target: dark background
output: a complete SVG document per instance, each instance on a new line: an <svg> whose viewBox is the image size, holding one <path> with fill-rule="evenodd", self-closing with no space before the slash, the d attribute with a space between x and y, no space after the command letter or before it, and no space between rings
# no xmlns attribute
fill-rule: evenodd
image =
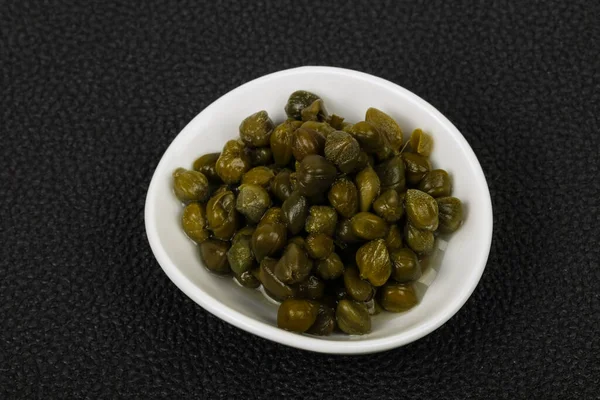
<svg viewBox="0 0 600 400"><path fill-rule="evenodd" d="M0 398L306 398L417 399L518 398L600 398L600 300L599 239L600 3L596 1L496 2L451 1L377 2L257 2L243 5L232 2L103 2L0 1ZM154 169L170 141L204 107L238 85L268 73L300 65L332 65L364 71L398 83L432 103L455 124L471 144L485 171L494 205L494 238L487 268L472 297L456 316L434 333L403 348L368 356L345 357L315 354L286 347L252 336L213 317L187 298L166 277L152 255L145 236L143 212L146 191Z"/></svg>

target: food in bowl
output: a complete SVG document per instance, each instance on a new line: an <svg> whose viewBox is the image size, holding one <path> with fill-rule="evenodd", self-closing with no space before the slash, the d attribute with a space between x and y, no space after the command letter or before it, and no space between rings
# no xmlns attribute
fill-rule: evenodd
<svg viewBox="0 0 600 400"><path fill-rule="evenodd" d="M371 316L382 311L405 312L420 302L412 283L421 277L423 260L434 251L437 233L453 233L462 222L462 203L452 195L451 178L445 170L433 168L428 158L434 147L432 138L420 129L415 129L405 143L400 126L389 115L375 108L368 108L364 120L353 124L341 117L327 112L324 102L317 94L297 90L289 98L285 108L288 119L276 126L264 110L244 118L239 127L240 139L227 141L221 153L204 154L194 162L191 170L179 168L173 172L173 192L183 204L182 227L188 237L198 244L200 256L206 268L216 274L233 276L240 285L249 288L262 288L264 293L280 303L277 318L278 327L291 331L317 335L328 335L337 329L348 334L365 334L371 331Z"/></svg>

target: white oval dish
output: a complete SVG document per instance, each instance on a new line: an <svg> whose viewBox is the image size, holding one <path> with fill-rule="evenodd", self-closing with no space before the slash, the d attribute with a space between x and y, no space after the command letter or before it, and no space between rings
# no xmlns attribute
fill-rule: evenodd
<svg viewBox="0 0 600 400"><path fill-rule="evenodd" d="M407 344L428 334L450 319L465 303L477 285L485 267L491 245L493 220L490 194L482 169L469 144L453 124L431 105L413 93L389 81L364 73L332 67L299 67L270 74L246 83L221 97L196 116L173 141L158 164L148 190L145 209L145 222L148 239L154 255L169 278L189 297L209 312L239 328L267 339L298 348L324 353L355 354L378 352ZM220 151L227 140L237 137L239 124L247 115L265 109L277 124L285 119L283 108L290 93L300 89L315 92L323 98L330 112L343 116L350 122L362 121L368 107L375 107L394 117L405 133L405 141L414 128L420 127L434 137L434 148L431 158L434 167L446 169L453 178L453 195L461 199L464 205L464 224L446 242L440 241L442 247L446 247L421 280L426 291L419 305L403 314L384 313L372 318L372 333L362 336L333 335L328 337L301 335L279 329L276 325L276 305L266 300L259 291L246 289L235 284L232 279L215 276L203 268L195 245L185 236L180 226L181 205L172 192L172 171L178 167L190 168L194 160L202 154Z"/></svg>

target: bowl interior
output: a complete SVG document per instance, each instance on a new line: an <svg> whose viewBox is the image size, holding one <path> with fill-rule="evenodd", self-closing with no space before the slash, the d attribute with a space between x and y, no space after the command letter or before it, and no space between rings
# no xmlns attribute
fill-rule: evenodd
<svg viewBox="0 0 600 400"><path fill-rule="evenodd" d="M223 96L199 114L175 139L161 160L149 188L146 210L147 231L152 249L165 272L186 294L209 311L235 325L258 335L290 345L316 351L344 353L377 351L407 343L428 333L448 320L465 302L475 287L484 269L491 241L492 219L489 191L479 164L467 142L451 123L430 105L415 95L387 81L357 72L328 67L305 67L272 74L250 82ZM408 138L412 130L418 127L431 134L435 142L431 160L434 167L447 169L453 180L453 195L463 200L465 215L463 226L446 241L440 240L441 248L418 287L423 299L417 307L403 314L383 313L373 318L372 333L364 336L335 335L319 338L285 332L276 328L276 305L265 299L261 292L240 287L231 279L215 276L202 267L197 248L184 234L180 226L182 207L173 194L171 174L176 167L191 168L193 161L202 154L219 151L227 140L238 137L238 126L243 118L261 109L265 109L277 124L285 119L283 108L290 93L299 89L313 91L323 98L329 111L345 117L350 122L363 120L367 107L377 107L395 118Z"/></svg>

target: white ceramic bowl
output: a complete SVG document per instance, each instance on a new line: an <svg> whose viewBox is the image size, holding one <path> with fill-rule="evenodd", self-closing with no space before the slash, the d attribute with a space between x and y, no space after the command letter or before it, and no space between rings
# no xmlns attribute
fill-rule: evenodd
<svg viewBox="0 0 600 400"><path fill-rule="evenodd" d="M227 322L256 335L287 345L316 352L345 354L373 353L400 346L420 338L436 329L452 317L468 299L481 277L488 257L492 235L492 207L487 183L477 158L460 132L435 108L411 92L393 83L364 73L332 67L302 67L274 73L251 81L222 96L194 118L172 142L157 167L148 190L145 211L146 230L151 247L157 260L170 279L187 295L206 310ZM372 333L362 336L333 335L328 337L316 337L292 333L276 328L277 306L266 300L260 292L239 287L230 279L212 275L201 264L196 246L183 234L180 224L181 206L172 191L172 171L178 167L190 168L194 160L202 154L220 151L226 141L238 136L238 127L243 118L259 110L265 109L276 123L285 119L283 108L290 93L299 89L312 91L321 95L330 111L354 121L364 120L365 111L371 106L380 109L395 118L407 136L418 126L433 136L435 142L431 160L434 166L446 169L453 178L453 195L461 199L464 205L464 224L447 242L439 241L445 249L434 261L433 265L421 279L420 292L424 295L420 303L410 311L400 314L383 313L372 319Z"/></svg>

